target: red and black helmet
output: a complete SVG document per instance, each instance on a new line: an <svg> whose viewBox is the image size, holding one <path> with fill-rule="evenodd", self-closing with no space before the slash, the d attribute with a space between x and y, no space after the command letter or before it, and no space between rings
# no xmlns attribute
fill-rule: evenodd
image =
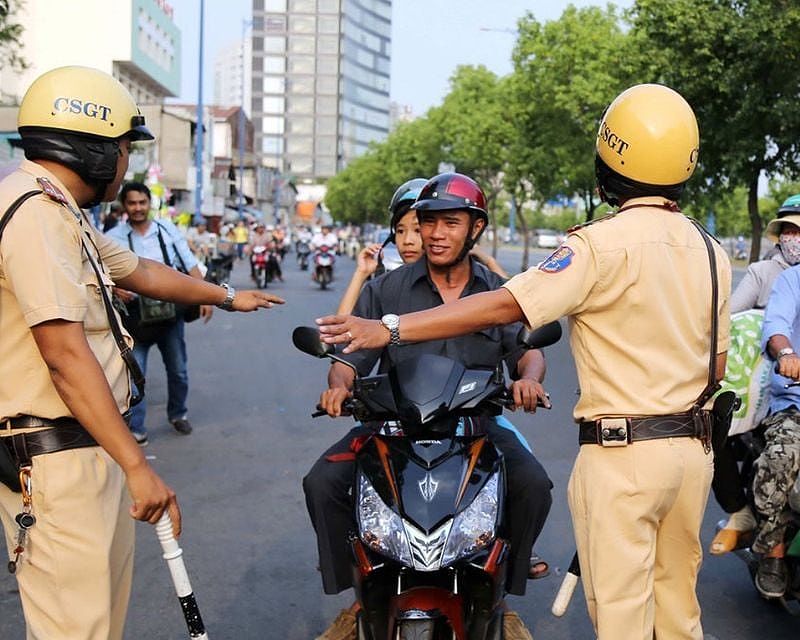
<svg viewBox="0 0 800 640"><path fill-rule="evenodd" d="M488 215L486 209L486 198L478 184L472 179L465 175L457 173L442 173L430 179L422 189L411 209L421 212L428 211L465 210L481 218L488 224Z"/></svg>

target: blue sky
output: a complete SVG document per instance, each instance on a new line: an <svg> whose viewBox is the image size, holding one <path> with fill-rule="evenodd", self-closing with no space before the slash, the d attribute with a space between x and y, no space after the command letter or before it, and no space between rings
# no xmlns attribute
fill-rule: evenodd
<svg viewBox="0 0 800 640"><path fill-rule="evenodd" d="M606 5L601 0L508 0L393 0L391 99L412 106L415 114L422 114L431 106L439 103L448 90L448 79L457 66L463 64L483 64L499 75L511 72L510 56L515 37L513 33L518 18L530 10L540 22L557 18L569 3L577 6ZM213 61L218 50L241 37L242 20L250 17L252 0L205 0L205 54L204 97L209 101L213 94ZM199 13L200 0L167 0L174 8L174 19L182 33L183 53L181 101L196 102L198 85ZM632 0L617 0L616 5L629 6Z"/></svg>

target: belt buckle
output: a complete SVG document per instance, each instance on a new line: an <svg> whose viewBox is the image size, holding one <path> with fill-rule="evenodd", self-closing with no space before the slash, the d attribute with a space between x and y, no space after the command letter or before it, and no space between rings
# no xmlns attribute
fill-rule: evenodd
<svg viewBox="0 0 800 640"><path fill-rule="evenodd" d="M631 440L631 428L628 418L603 418L598 421L598 442L604 447L623 447L628 445Z"/></svg>

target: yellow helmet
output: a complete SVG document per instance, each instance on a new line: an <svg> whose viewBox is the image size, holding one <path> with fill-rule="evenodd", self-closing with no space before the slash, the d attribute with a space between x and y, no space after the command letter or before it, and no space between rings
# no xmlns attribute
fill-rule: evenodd
<svg viewBox="0 0 800 640"><path fill-rule="evenodd" d="M610 169L621 176L641 185L654 186L670 186L681 185L689 179L695 170L699 148L699 134L696 118L690 106L681 95L666 86L655 84L642 84L631 87L619 95L606 110L599 129L596 142L597 157Z"/></svg>
<svg viewBox="0 0 800 640"><path fill-rule="evenodd" d="M126 136L133 140L152 140L155 136L146 128L144 118L129 91L117 80L110 75L97 69L79 66L66 66L51 70L38 77L28 89L20 106L18 118L18 128L23 136L30 130L48 130L114 140Z"/></svg>

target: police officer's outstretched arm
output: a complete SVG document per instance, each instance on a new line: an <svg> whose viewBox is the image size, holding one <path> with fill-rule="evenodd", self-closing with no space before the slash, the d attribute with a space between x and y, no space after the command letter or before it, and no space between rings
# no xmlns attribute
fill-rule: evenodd
<svg viewBox="0 0 800 640"><path fill-rule="evenodd" d="M135 442L121 416L101 366L88 344L82 323L58 319L40 323L31 329L38 348L49 370L57 392L78 422L83 426L120 466L126 475L133 502L130 514L136 519L155 524L166 509L171 515L175 535L180 534L181 518L175 493L154 471L147 462L139 445Z"/></svg>

